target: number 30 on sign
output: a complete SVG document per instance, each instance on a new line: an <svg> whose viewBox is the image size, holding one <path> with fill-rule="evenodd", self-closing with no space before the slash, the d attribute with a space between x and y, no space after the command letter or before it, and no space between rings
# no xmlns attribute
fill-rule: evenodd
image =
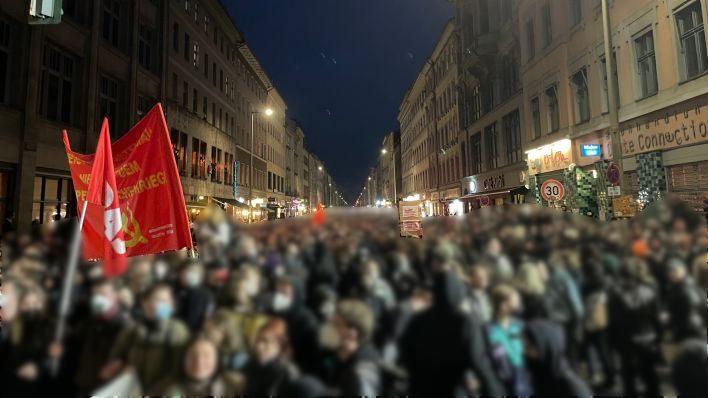
<svg viewBox="0 0 708 398"><path fill-rule="evenodd" d="M540 188L540 192L543 199L547 201L555 202L560 201L564 198L565 194L565 189L562 183L555 179L550 179L543 182Z"/></svg>

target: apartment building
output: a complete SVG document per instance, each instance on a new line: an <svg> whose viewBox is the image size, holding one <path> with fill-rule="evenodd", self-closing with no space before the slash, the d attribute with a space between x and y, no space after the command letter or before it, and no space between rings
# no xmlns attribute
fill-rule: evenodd
<svg viewBox="0 0 708 398"><path fill-rule="evenodd" d="M458 106L460 117L459 141L462 173L464 177L460 181L463 196L453 204L453 213L467 212L475 208L524 202L527 193L525 172L526 164L522 151L522 127L524 120L523 98L519 68L520 63L519 26L516 0L455 0L457 28L460 41L459 52L459 86L460 100Z"/></svg>
<svg viewBox="0 0 708 398"><path fill-rule="evenodd" d="M66 129L74 149L88 154L94 150L102 117L109 117L112 139L118 139L157 102L162 101L190 216L195 215L210 202L220 204L235 215L248 206L244 203L251 193L255 205L266 207L269 197L281 205L285 205L285 122L287 107L219 0L147 1L108 0L102 1L73 0L63 2L62 22L58 25L28 26L26 2L0 2L0 218L11 217L21 231L26 231L32 222L45 223L74 215L76 207L75 196L61 139L61 130ZM272 116L264 112L269 106L274 110Z"/></svg>
<svg viewBox="0 0 708 398"><path fill-rule="evenodd" d="M620 195L628 195L644 204L669 192L677 193L701 210L708 187L706 172L708 168L708 137L705 126L708 59L703 22L706 18L705 0L640 0L629 2L609 2L608 15L613 55L608 69L603 32L603 11L601 1L573 0L559 4L547 1L523 1L519 6L524 104L530 117L525 129L530 184L541 204L538 188L545 181L552 178L562 182L570 193L559 204L579 213L605 218L613 216L611 201L618 192L607 187L621 186ZM611 120L613 102L617 104L617 123ZM619 168L624 171L622 184L618 184L619 176L613 176ZM613 86L617 88L612 94L609 88Z"/></svg>

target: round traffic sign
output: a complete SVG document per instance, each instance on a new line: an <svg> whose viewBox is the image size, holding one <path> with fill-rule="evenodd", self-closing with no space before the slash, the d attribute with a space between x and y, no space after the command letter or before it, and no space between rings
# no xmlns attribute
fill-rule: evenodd
<svg viewBox="0 0 708 398"><path fill-rule="evenodd" d="M621 179L619 167L615 163L611 163L608 167L606 174L607 174L607 180L613 185L618 185L620 182L620 177Z"/></svg>
<svg viewBox="0 0 708 398"><path fill-rule="evenodd" d="M489 206L490 204L490 200L489 196L484 195L486 196L482 196L478 199L480 200L480 205L483 206Z"/></svg>
<svg viewBox="0 0 708 398"><path fill-rule="evenodd" d="M547 201L560 201L564 198L565 194L565 189L562 183L555 179L550 179L543 182L540 188L542 198Z"/></svg>

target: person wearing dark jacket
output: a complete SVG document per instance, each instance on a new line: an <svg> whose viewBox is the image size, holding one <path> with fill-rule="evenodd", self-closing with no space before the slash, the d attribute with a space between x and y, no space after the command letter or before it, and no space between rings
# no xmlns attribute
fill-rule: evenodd
<svg viewBox="0 0 708 398"><path fill-rule="evenodd" d="M706 346L705 339L687 339L680 345L672 366L672 377L676 390L677 395L681 397L708 397L708 361L706 357Z"/></svg>
<svg viewBox="0 0 708 398"><path fill-rule="evenodd" d="M255 342L254 355L244 369L244 373L246 385L245 390L245 396L286 396L309 397L322 395L324 391L323 385L317 380L311 377L302 375L291 359L291 345L288 339L288 330L286 322L279 318L272 318L259 329Z"/></svg>
<svg viewBox="0 0 708 398"><path fill-rule="evenodd" d="M91 288L90 307L91 315L80 322L73 333L69 336L67 345L68 351L63 357L63 361L67 362L76 361L76 368L71 374L75 374L76 390L76 395L90 395L101 383L99 372L107 362L111 350L119 334L127 323L126 314L122 309L114 286L109 280L97 280Z"/></svg>
<svg viewBox="0 0 708 398"><path fill-rule="evenodd" d="M659 336L657 332L659 328L659 307L656 289L644 265L635 259L628 259L619 271L619 283L611 287L608 306L610 329L614 344L620 355L623 387L623 395L637 395L636 378L641 378L647 396L656 396L660 395L658 375L656 369L660 358L658 349L659 343Z"/></svg>
<svg viewBox="0 0 708 398"><path fill-rule="evenodd" d="M180 273L179 284L175 291L175 296L177 303L177 310L176 317L185 323L192 332L198 331L203 325L205 320L213 310L214 306L214 297L212 292L203 286L204 270L200 263L196 261L190 261L183 266Z"/></svg>
<svg viewBox="0 0 708 398"><path fill-rule="evenodd" d="M535 395L542 397L591 397L592 393L583 380L574 373L566 357L564 331L560 326L552 322L544 320L532 320L525 325L525 350L526 364L531 376Z"/></svg>
<svg viewBox="0 0 708 398"><path fill-rule="evenodd" d="M505 390L495 376L488 357L484 332L479 320L473 315L463 314L460 310L465 288L462 282L452 271L444 270L436 273L434 277L433 296L433 303L430 308L414 316L400 340L399 345L402 365L408 370L410 383L409 390L412 396L452 396L464 384L465 374L468 370L472 370L481 385L480 391L484 395L504 396Z"/></svg>
<svg viewBox="0 0 708 398"><path fill-rule="evenodd" d="M671 259L668 265L668 278L670 283L667 288L667 305L671 320L669 323L674 341L678 343L685 339L694 337L706 339L706 326L701 315L701 311L705 311L705 298L697 286L692 277L688 274L686 266L681 260L675 259Z"/></svg>
<svg viewBox="0 0 708 398"><path fill-rule="evenodd" d="M287 277L282 277L277 280L272 300L271 308L273 312L284 319L287 324L288 337L293 346L293 352L295 361L306 371L314 371L317 367L317 346L318 322L316 317L312 312L305 304L292 280Z"/></svg>
<svg viewBox="0 0 708 398"><path fill-rule="evenodd" d="M336 388L333 395L348 396L376 396L380 394L382 389L381 372L378 353L371 343L375 326L374 316L371 311L363 302L356 300L343 300L338 305L336 313L333 319L333 325L337 338L335 350L338 362L336 366L334 379Z"/></svg>

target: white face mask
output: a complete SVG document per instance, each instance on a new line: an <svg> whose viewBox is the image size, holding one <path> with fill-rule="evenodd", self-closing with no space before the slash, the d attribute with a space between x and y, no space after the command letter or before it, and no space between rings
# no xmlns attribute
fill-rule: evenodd
<svg viewBox="0 0 708 398"><path fill-rule="evenodd" d="M159 261L154 263L154 271L156 279L161 280L163 280L167 274L168 270L168 266L166 262L162 261Z"/></svg>
<svg viewBox="0 0 708 398"><path fill-rule="evenodd" d="M91 297L91 309L94 314L99 315L105 314L111 307L111 302L108 298L100 294L96 294Z"/></svg>
<svg viewBox="0 0 708 398"><path fill-rule="evenodd" d="M286 310L291 306L292 302L291 298L283 293L275 293L273 297L272 307L274 311L278 312Z"/></svg>
<svg viewBox="0 0 708 398"><path fill-rule="evenodd" d="M201 284L202 280L202 276L201 272L195 271L190 271L185 274L184 278L184 282L186 286L191 287L195 287Z"/></svg>

